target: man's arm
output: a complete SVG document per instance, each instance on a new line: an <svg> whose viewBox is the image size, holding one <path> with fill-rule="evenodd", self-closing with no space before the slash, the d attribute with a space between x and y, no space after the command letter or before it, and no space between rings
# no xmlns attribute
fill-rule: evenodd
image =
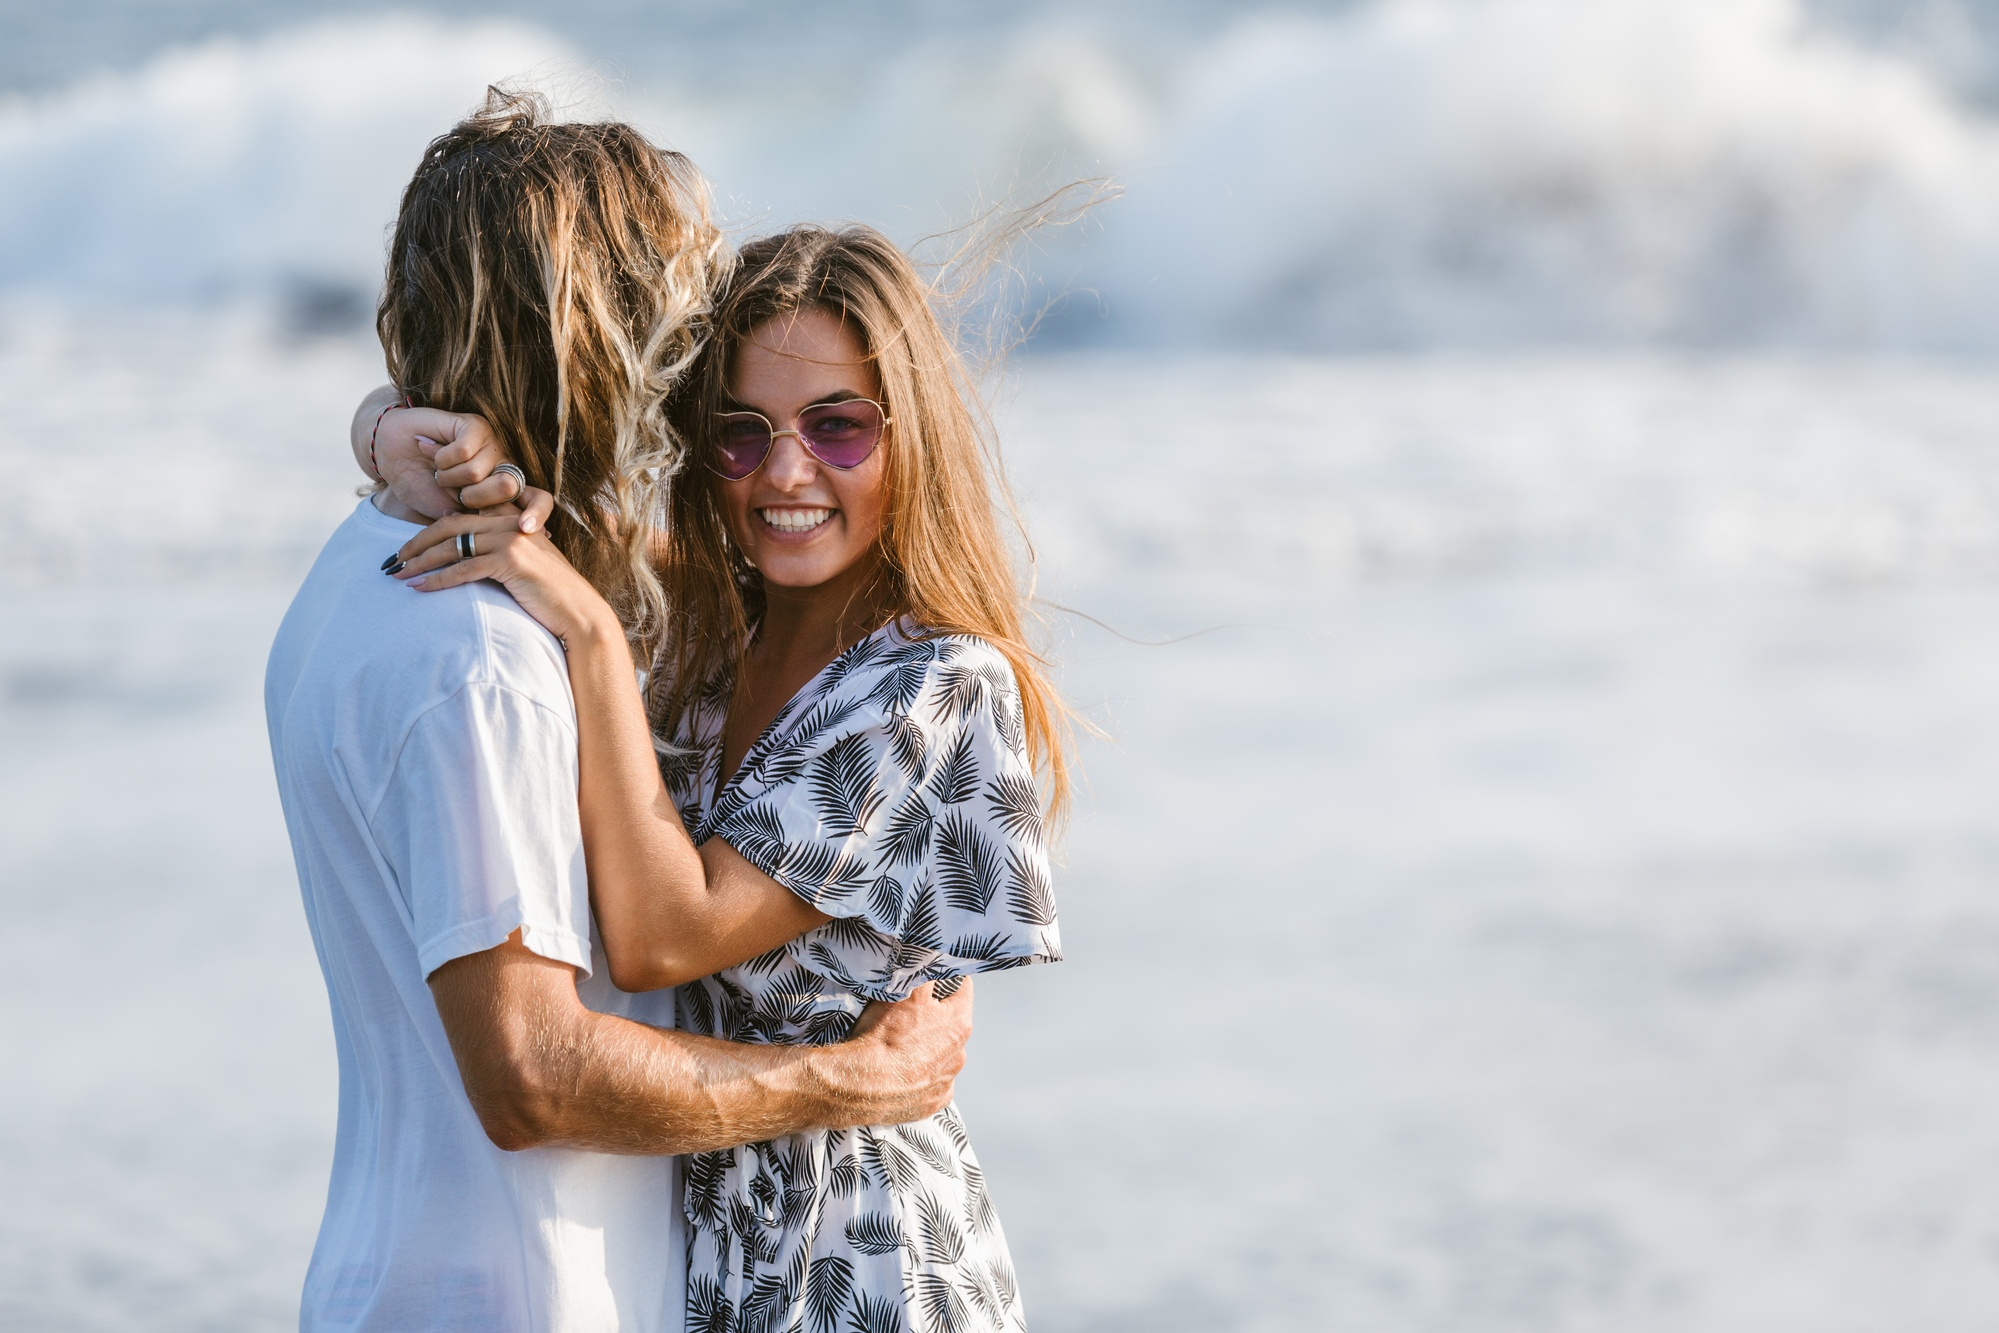
<svg viewBox="0 0 1999 1333"><path fill-rule="evenodd" d="M746 1045L662 1030L588 1010L575 994L574 969L525 949L517 934L494 949L452 960L432 973L430 985L472 1106L493 1143L509 1151L541 1146L561 1146L632 1155L673 1154L728 1147L810 1130L905 1122L932 1114L947 1105L972 1026L971 984L939 1003L925 986L900 1004L871 1006L847 1041L826 1047Z"/></svg>

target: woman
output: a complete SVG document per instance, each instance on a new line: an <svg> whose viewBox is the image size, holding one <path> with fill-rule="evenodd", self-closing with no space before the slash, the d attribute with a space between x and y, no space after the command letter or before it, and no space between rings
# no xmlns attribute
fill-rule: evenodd
<svg viewBox="0 0 1999 1333"><path fill-rule="evenodd" d="M495 578L566 644L581 733L581 808L595 910L614 981L627 990L677 984L686 1025L726 1039L794 1043L838 1041L868 1000L903 998L921 984L1060 958L1043 823L1067 798L1061 704L1022 634L1022 612L959 362L908 259L873 230L799 228L746 246L674 415L699 464L672 482L660 574L670 610L646 709L616 611L531 527L549 501L532 494L526 521L503 514L446 518L396 553L395 575L426 591ZM1023 1320L1006 1244L956 1108L914 1125L817 1132L696 1157L689 1167L690 1319L707 1327L876 1327L1021 1328ZM445 481L485 476L469 464Z"/></svg>

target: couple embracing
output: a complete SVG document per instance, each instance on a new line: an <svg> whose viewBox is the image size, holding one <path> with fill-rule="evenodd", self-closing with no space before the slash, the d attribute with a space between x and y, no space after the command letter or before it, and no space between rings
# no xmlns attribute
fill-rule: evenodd
<svg viewBox="0 0 1999 1333"><path fill-rule="evenodd" d="M620 124L553 124L532 100L502 94L430 146L401 201L378 323L393 383L356 414L355 453L378 486L328 541L282 624L266 677L271 742L309 924L329 991L341 1073L333 1180L301 1307L304 1329L700 1330L878 1333L1025 1327L1005 1240L951 1090L971 1027L971 974L1059 958L1044 822L1065 799L1064 707L1023 635L1023 601L997 524L997 494L959 360L909 260L873 231L795 228L727 252L693 168Z"/></svg>

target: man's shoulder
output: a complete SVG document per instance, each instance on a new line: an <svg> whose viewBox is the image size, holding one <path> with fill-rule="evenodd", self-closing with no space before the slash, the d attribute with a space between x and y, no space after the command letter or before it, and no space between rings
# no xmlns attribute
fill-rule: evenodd
<svg viewBox="0 0 1999 1333"><path fill-rule="evenodd" d="M272 653L270 684L297 700L344 707L362 705L382 724L392 712L410 719L470 686L514 691L573 723L573 709L562 645L499 586L484 582L432 593L417 590L380 572L380 558L418 529L385 518L365 502L332 537L296 597Z"/></svg>

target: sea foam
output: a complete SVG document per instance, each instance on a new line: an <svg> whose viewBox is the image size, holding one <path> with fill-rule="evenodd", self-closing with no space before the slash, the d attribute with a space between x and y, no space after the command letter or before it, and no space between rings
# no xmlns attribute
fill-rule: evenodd
<svg viewBox="0 0 1999 1333"><path fill-rule="evenodd" d="M752 232L801 218L872 220L906 241L964 221L987 202L1087 174L1115 174L1129 191L1075 234L1050 234L1030 261L1051 290L1072 292L1048 328L1073 342L1314 347L1626 343L1985 349L1999 342L1999 129L1915 60L1816 27L1793 0L1378 0L1329 17L1245 16L1210 38L1158 35L1142 43L1107 25L1033 17L993 35L914 40L869 58L866 77L761 77L747 96L737 58L691 48L674 70L594 67L552 35L524 25L386 17L334 21L254 41L215 41L0 110L0 294L113 303L285 294L304 311L362 309L378 282L381 236L417 151L499 79L551 83L585 114L622 114L698 160L734 223Z"/></svg>

